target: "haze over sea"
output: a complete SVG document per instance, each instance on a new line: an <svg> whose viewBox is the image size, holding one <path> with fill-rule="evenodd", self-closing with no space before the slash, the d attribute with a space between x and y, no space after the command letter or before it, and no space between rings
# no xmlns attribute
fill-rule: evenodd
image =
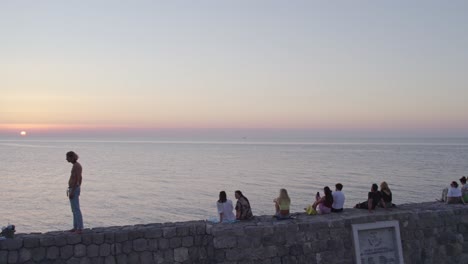
<svg viewBox="0 0 468 264"><path fill-rule="evenodd" d="M65 153L71 149L77 152L84 169L81 202L85 228L104 226L205 219L216 215L215 203L221 190L228 192L228 199L235 201L233 193L238 188L250 199L255 215L272 214L274 209L272 201L280 188L286 188L292 200L292 212L301 212L303 207L312 202L315 193L327 185L334 189L334 183L342 182L347 200L344 207L352 207L355 203L365 200L371 184L386 180L392 189L395 204L414 202L432 201L440 197L440 190L454 180L468 174L468 139L319 139L303 141L272 140L266 141L243 138L235 140L167 140L144 138L115 138L111 139L55 138L22 139L2 138L0 142L0 180L1 184L0 201L0 225L16 224L18 232L41 232L55 230L65 230L71 228L72 215L65 192L71 167L65 160Z"/></svg>

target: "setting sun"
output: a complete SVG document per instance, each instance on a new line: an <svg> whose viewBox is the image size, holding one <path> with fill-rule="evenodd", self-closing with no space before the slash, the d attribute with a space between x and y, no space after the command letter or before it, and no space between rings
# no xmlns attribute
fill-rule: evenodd
<svg viewBox="0 0 468 264"><path fill-rule="evenodd" d="M27 134L27 132L25 131L21 131L20 134L22 136L26 136Z"/></svg>

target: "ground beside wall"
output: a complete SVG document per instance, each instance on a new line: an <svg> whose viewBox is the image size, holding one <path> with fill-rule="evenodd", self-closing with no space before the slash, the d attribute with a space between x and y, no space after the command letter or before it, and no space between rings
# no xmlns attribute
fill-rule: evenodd
<svg viewBox="0 0 468 264"><path fill-rule="evenodd" d="M461 263L468 264L468 205L447 205L435 202L430 203L408 204L389 210L381 209L369 214L367 210L347 209L342 213L319 216L298 215L295 219L278 221L269 216L260 216L251 221L232 224L213 224L201 221L98 228L86 230L80 235L58 232L52 232L41 234L18 234L15 239L0 240L0 263L234 263L295 263L340 264L355 263L352 229L353 224L371 223L381 221L395 220L399 222L403 252L405 263Z"/></svg>

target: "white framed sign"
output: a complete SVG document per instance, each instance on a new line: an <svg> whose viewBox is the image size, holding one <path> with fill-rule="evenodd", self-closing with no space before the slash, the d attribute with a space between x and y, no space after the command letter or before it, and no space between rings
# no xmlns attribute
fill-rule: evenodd
<svg viewBox="0 0 468 264"><path fill-rule="evenodd" d="M404 264L399 225L399 221L382 221L378 222L352 225L354 246L355 250L355 259L357 264Z"/></svg>

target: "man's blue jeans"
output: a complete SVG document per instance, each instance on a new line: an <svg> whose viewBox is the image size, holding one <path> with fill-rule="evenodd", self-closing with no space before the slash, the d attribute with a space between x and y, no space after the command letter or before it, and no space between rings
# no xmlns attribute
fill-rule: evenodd
<svg viewBox="0 0 468 264"><path fill-rule="evenodd" d="M80 189L79 185L78 187L76 187L74 192L73 197L70 201L71 208L73 215L73 228L76 230L82 230L83 228L83 221L79 203Z"/></svg>

